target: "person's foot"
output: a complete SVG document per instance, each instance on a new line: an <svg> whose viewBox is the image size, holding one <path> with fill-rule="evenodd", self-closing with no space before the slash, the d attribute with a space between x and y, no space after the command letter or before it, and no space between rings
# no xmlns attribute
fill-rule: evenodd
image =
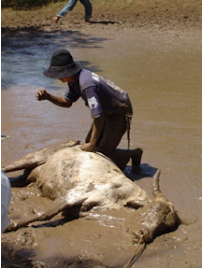
<svg viewBox="0 0 202 269"><path fill-rule="evenodd" d="M90 23L90 18L86 19L85 18L85 22Z"/></svg>
<svg viewBox="0 0 202 269"><path fill-rule="evenodd" d="M54 18L53 16L53 20L56 22L54 23L58 23L58 22L60 18L61 17L56 16Z"/></svg>
<svg viewBox="0 0 202 269"><path fill-rule="evenodd" d="M137 169L135 168L139 168L141 162L141 158L143 153L143 150L141 148L137 148L136 151L136 153L131 157L132 161L132 168Z"/></svg>

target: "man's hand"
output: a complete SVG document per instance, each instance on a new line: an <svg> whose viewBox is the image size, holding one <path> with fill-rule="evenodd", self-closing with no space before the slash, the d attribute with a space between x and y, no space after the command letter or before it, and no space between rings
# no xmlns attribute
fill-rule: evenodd
<svg viewBox="0 0 202 269"><path fill-rule="evenodd" d="M36 99L40 101L42 100L46 100L48 95L48 92L47 94L46 89L44 89L40 90L42 89L38 90L38 91L35 95Z"/></svg>
<svg viewBox="0 0 202 269"><path fill-rule="evenodd" d="M95 145L93 145L89 142L90 143L86 143L82 145L82 150L84 151L93 152L95 149Z"/></svg>

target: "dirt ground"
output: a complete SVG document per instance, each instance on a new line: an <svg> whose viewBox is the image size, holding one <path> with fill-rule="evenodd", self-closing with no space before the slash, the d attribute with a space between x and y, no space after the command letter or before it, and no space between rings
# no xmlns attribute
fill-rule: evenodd
<svg viewBox="0 0 202 269"><path fill-rule="evenodd" d="M53 16L67 3L63 1L44 6L39 9L22 11L18 10L14 10L7 8L2 9L1 16L2 30L11 29L15 30L34 28L39 29L54 30L59 29L63 30L72 29L76 29L90 31L103 32L105 28L104 26L107 25L114 29L121 29L134 27L139 29L146 28L151 28L164 30L167 29L174 29L185 30L188 28L200 29L202 22L202 4L201 0L163 0L159 1L153 0L134 0L122 1L118 0L108 1L104 1L92 0L93 10L92 23L90 24L84 22L84 13L83 6L78 2L73 11L68 14L57 24L52 20Z"/></svg>

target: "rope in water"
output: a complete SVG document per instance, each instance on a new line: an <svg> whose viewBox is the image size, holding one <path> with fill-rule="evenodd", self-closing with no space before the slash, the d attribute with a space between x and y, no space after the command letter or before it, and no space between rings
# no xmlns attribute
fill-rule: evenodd
<svg viewBox="0 0 202 269"><path fill-rule="evenodd" d="M136 251L134 255L133 255L129 261L124 267L125 268L131 268L132 266L135 262L140 256L143 252L145 250L146 246L145 241L141 246L140 241L141 242L143 237L140 237L140 239L138 243L137 248L140 246L142 247L140 249Z"/></svg>

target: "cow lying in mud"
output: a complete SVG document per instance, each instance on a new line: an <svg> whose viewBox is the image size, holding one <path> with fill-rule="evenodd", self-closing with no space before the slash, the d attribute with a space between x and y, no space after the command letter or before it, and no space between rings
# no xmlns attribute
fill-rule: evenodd
<svg viewBox="0 0 202 269"><path fill-rule="evenodd" d="M28 155L22 159L2 168L3 172L9 172L24 169L24 178L27 184L31 182L41 189L42 195L54 201L53 205L42 213L12 223L6 231L13 231L25 226L35 221L42 221L50 219L61 211L67 214L75 208L79 209L76 217L82 217L86 216L90 213L97 212L104 210L114 210L126 207L142 210L141 214L142 218L139 224L139 229L131 231L132 241L135 243L139 242L141 244L151 242L156 236L166 232L177 224L178 218L173 206L162 194L159 187L159 179L160 171L156 172L153 178L153 183L152 187L154 196L152 200L148 197L147 193L125 176L121 170L111 161L100 153L83 152L79 143L70 142L42 149Z"/></svg>

